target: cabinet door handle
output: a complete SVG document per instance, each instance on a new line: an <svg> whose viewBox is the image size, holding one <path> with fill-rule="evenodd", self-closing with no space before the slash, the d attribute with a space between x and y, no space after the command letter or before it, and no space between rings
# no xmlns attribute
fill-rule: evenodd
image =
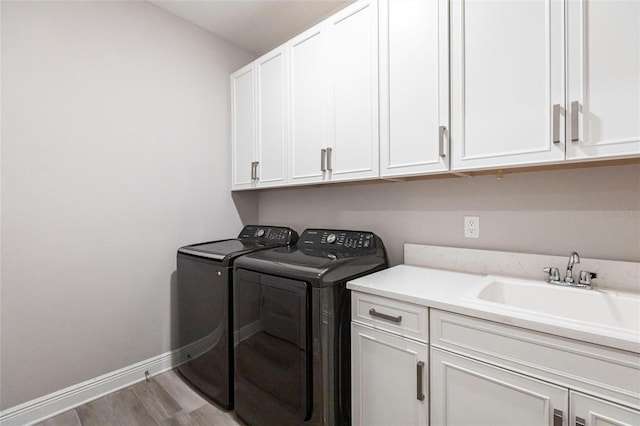
<svg viewBox="0 0 640 426"><path fill-rule="evenodd" d="M558 409L554 409L553 416L553 426L562 426L563 424L563 411Z"/></svg>
<svg viewBox="0 0 640 426"><path fill-rule="evenodd" d="M254 175L255 180L259 180L258 170L259 162L257 161L255 162L254 163L254 171L255 169Z"/></svg>
<svg viewBox="0 0 640 426"><path fill-rule="evenodd" d="M326 167L328 171L332 171L332 148L327 148L326 151L327 163L327 167Z"/></svg>
<svg viewBox="0 0 640 426"><path fill-rule="evenodd" d="M324 172L327 170L326 164L326 160L327 150L325 149L321 149L321 171Z"/></svg>
<svg viewBox="0 0 640 426"><path fill-rule="evenodd" d="M251 180L255 180L255 162L252 162L251 165Z"/></svg>
<svg viewBox="0 0 640 426"><path fill-rule="evenodd" d="M402 316L398 316L396 317L386 314L377 312L374 308L370 308L369 311L369 315L379 318L387 320L393 322L400 323L402 320Z"/></svg>
<svg viewBox="0 0 640 426"><path fill-rule="evenodd" d="M579 141L579 121L580 103L577 101L573 101L571 104L571 139L573 143Z"/></svg>
<svg viewBox="0 0 640 426"><path fill-rule="evenodd" d="M586 426L586 420L580 417L576 416L575 422L575 426Z"/></svg>
<svg viewBox="0 0 640 426"><path fill-rule="evenodd" d="M560 120L561 106L558 104L553 104L553 115L552 119L553 133L552 137L553 139L553 143L556 144L560 143Z"/></svg>
<svg viewBox="0 0 640 426"><path fill-rule="evenodd" d="M447 131L447 127L445 126L440 126L439 129L439 157L443 158L446 157L445 144L445 138Z"/></svg>
<svg viewBox="0 0 640 426"><path fill-rule="evenodd" d="M417 400L422 401L424 401L425 397L423 390L423 375L424 365L425 365L423 361L419 361L417 364L416 372L417 376L417 392L416 396Z"/></svg>

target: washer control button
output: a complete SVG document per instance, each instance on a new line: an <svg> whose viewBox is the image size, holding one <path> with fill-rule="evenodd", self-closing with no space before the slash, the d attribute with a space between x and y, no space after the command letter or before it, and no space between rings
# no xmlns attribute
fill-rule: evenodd
<svg viewBox="0 0 640 426"><path fill-rule="evenodd" d="M329 234L326 239L327 243L332 244L336 241L336 235L334 234Z"/></svg>

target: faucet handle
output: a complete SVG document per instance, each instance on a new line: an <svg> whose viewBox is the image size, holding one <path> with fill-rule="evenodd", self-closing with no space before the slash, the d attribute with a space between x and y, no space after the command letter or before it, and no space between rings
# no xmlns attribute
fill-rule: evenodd
<svg viewBox="0 0 640 426"><path fill-rule="evenodd" d="M557 281L555 282L560 281L560 273L558 268L554 267L546 267L542 270L547 273L548 273L548 282Z"/></svg>
<svg viewBox="0 0 640 426"><path fill-rule="evenodd" d="M581 271L579 275L579 284L584 285L590 286L591 284L591 279L593 279L597 278L597 274L593 272L587 271Z"/></svg>

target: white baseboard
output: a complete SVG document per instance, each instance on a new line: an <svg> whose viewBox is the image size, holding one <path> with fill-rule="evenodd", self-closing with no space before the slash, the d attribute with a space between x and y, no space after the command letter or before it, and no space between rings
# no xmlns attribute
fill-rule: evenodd
<svg viewBox="0 0 640 426"><path fill-rule="evenodd" d="M145 379L145 372L153 376L173 368L187 361L187 353L201 353L204 346L210 346L211 335L176 350L170 351L137 363L69 387L5 410L0 412L0 426L20 426L29 425L66 411L110 393L129 386Z"/></svg>

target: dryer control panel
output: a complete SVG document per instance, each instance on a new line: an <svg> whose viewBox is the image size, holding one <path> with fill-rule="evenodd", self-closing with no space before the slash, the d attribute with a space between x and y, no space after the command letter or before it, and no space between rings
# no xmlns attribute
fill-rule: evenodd
<svg viewBox="0 0 640 426"><path fill-rule="evenodd" d="M375 251L375 238L374 234L370 232L320 229L308 229L303 232L297 246L306 247L312 247L321 249L345 250L350 251L360 251L368 253Z"/></svg>
<svg viewBox="0 0 640 426"><path fill-rule="evenodd" d="M237 238L243 240L258 241L262 243L271 243L291 245L295 244L298 239L298 234L290 228L286 227L263 226L253 225L246 225Z"/></svg>

